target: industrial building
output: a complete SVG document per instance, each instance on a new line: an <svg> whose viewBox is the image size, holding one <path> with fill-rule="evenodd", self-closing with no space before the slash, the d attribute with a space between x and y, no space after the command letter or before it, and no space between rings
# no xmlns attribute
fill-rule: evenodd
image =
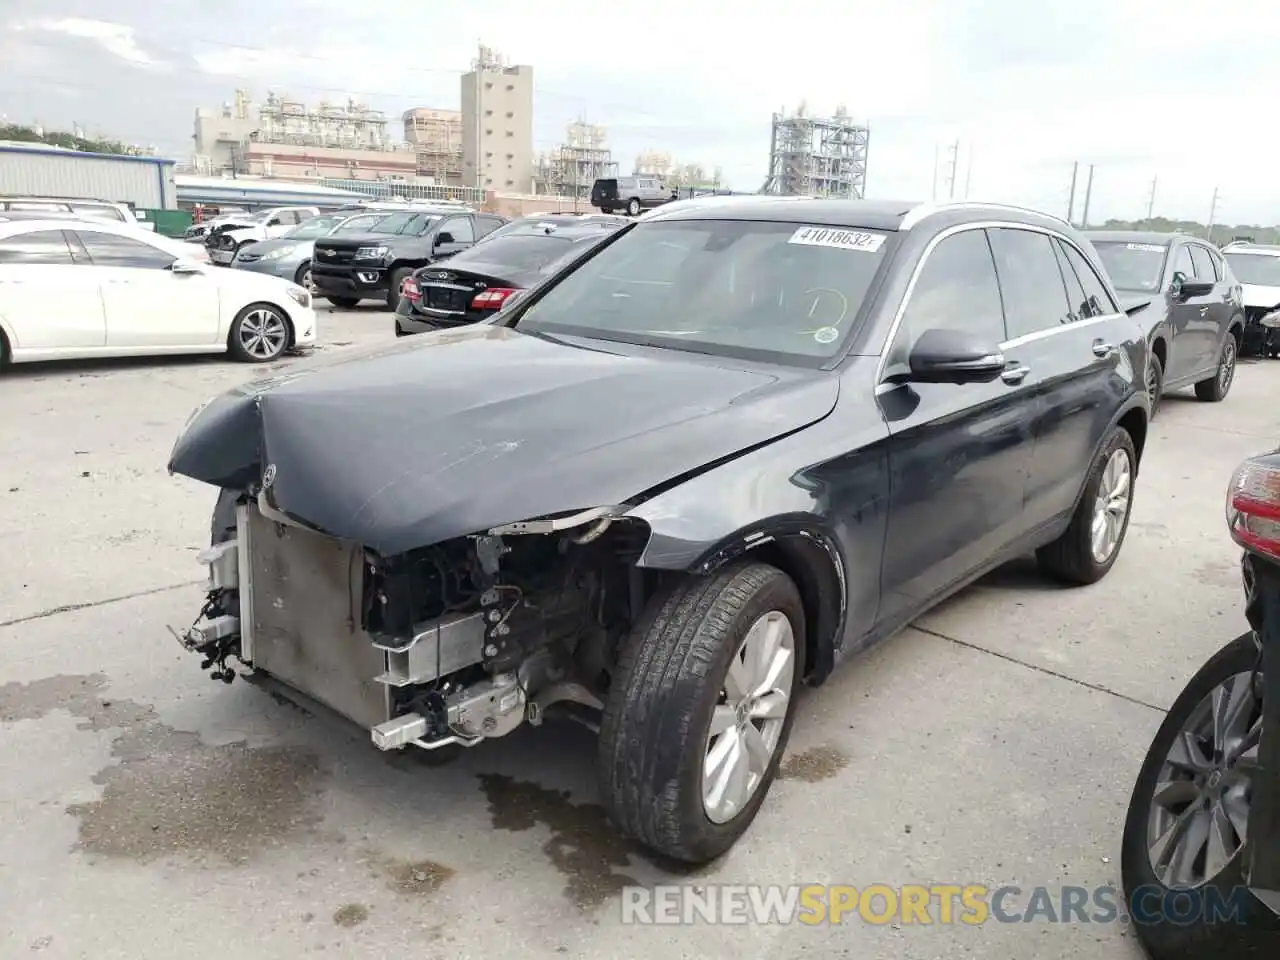
<svg viewBox="0 0 1280 960"><path fill-rule="evenodd" d="M0 143L0 194L102 200L128 204L137 210L176 209L177 193L174 178L174 161L157 157L86 153L42 145Z"/></svg>
<svg viewBox="0 0 1280 960"><path fill-rule="evenodd" d="M492 49L482 45L472 63L471 71L463 75L460 82L463 149L463 178L465 184L495 191L525 193L532 191L535 165L533 150L533 67L525 65L510 66Z"/></svg>
<svg viewBox="0 0 1280 960"><path fill-rule="evenodd" d="M415 154L417 176L428 178L436 184L455 186L463 185L463 124L461 111L427 108L413 108L402 115L404 138Z"/></svg>
<svg viewBox="0 0 1280 960"><path fill-rule="evenodd" d="M870 128L853 122L844 106L840 106L832 118L807 117L805 104L793 114L773 113L768 175L761 192L769 194L861 198L865 196L865 189Z"/></svg>
<svg viewBox="0 0 1280 960"><path fill-rule="evenodd" d="M661 179L665 185L691 194L716 191L720 188L722 180L722 171L718 167L709 172L702 165L694 163L679 164L674 161L670 153L650 150L642 152L637 156L633 171L634 175L655 176Z"/></svg>
<svg viewBox="0 0 1280 960"><path fill-rule="evenodd" d="M322 101L315 108L270 91L264 104L254 106L246 90L236 90L234 99L217 110L197 109L195 120L195 167L201 174L262 176L291 179L339 178L365 180L415 180L418 175L416 157L412 146L388 135L386 114L349 99L345 106Z"/></svg>
<svg viewBox="0 0 1280 960"><path fill-rule="evenodd" d="M606 132L603 127L578 120L567 127L565 141L554 149L541 154L536 161L533 190L535 194L571 197L582 199L589 198L593 183L597 178L618 177L619 165L612 157L610 149L605 146Z"/></svg>

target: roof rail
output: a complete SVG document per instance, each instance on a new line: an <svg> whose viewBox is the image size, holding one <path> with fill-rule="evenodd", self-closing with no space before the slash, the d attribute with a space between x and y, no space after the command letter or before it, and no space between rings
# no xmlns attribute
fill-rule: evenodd
<svg viewBox="0 0 1280 960"><path fill-rule="evenodd" d="M955 209L978 208L992 208L1008 210L1045 217L1070 226L1066 219L1032 208L1007 203L974 201L947 201L942 203L932 202L922 203L910 209L899 225L898 230L905 231L933 214Z"/></svg>

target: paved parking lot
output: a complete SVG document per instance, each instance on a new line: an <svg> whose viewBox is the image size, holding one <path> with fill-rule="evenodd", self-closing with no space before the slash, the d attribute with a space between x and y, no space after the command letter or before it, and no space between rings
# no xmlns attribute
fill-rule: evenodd
<svg viewBox="0 0 1280 960"><path fill-rule="evenodd" d="M1242 629L1236 554L1224 531L1222 500L1231 469L1242 457L1277 444L1273 402L1280 364L1242 365L1232 395L1219 406L1171 396L1151 431L1127 545L1110 578L1088 590L1050 588L1024 563L997 572L805 697L781 780L753 830L725 861L694 876L671 875L613 838L594 803L591 737L574 729L529 730L438 767L423 755L383 756L359 732L276 701L240 682L228 687L207 680L164 628L192 621L201 595L195 553L207 543L212 490L165 474L167 452L193 406L225 388L264 372L217 359L14 368L0 379L0 867L0 955L79 958L363 956L466 957L797 957L1135 960L1136 943L1120 924L845 925L812 927L622 927L619 894L627 883L751 883L1104 885L1118 882L1118 839L1129 789L1161 711L1207 654ZM392 339L390 314L372 309L322 315L322 353Z"/></svg>

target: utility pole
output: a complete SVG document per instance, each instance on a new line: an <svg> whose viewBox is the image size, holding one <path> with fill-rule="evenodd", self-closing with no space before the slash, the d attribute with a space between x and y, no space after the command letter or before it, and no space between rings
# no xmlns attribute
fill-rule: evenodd
<svg viewBox="0 0 1280 960"><path fill-rule="evenodd" d="M1068 223L1074 224L1074 204L1076 193L1078 170L1078 161L1073 162L1070 188L1068 204L1067 219Z"/></svg>
<svg viewBox="0 0 1280 960"><path fill-rule="evenodd" d="M1157 188L1158 182L1158 178L1153 177L1148 202L1146 217L1148 221L1153 218L1153 214Z"/></svg>
<svg viewBox="0 0 1280 960"><path fill-rule="evenodd" d="M1206 239L1211 241L1212 233L1215 223L1216 212L1219 196L1219 188L1215 187L1211 202L1208 225L1206 231Z"/></svg>
<svg viewBox="0 0 1280 960"><path fill-rule="evenodd" d="M939 144L935 143L935 153L933 173L932 200L936 203L937 197L938 178L940 165L940 153L941 149Z"/></svg>
<svg viewBox="0 0 1280 960"><path fill-rule="evenodd" d="M973 160L974 150L971 144L969 151L964 197L965 201L969 199L972 176L973 168Z"/></svg>
<svg viewBox="0 0 1280 960"><path fill-rule="evenodd" d="M958 139L951 148L951 172L949 180L949 199L954 200L955 194L956 180L960 142Z"/></svg>
<svg viewBox="0 0 1280 960"><path fill-rule="evenodd" d="M1081 220L1080 225L1081 229L1088 229L1088 218L1094 172L1094 165L1090 164Z"/></svg>

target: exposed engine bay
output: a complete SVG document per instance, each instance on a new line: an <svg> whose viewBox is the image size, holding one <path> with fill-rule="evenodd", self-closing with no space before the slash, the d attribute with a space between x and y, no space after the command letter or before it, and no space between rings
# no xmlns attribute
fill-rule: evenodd
<svg viewBox="0 0 1280 960"><path fill-rule="evenodd" d="M550 708L596 729L617 650L656 584L657 574L635 566L649 534L643 522L613 514L606 508L501 527L390 557L316 532L278 514L263 502L247 496L237 502L235 529L199 557L209 568L209 591L197 621L178 638L216 679L231 683L238 674L320 703L370 730L377 748L468 746L509 733L525 721L540 725Z"/></svg>

